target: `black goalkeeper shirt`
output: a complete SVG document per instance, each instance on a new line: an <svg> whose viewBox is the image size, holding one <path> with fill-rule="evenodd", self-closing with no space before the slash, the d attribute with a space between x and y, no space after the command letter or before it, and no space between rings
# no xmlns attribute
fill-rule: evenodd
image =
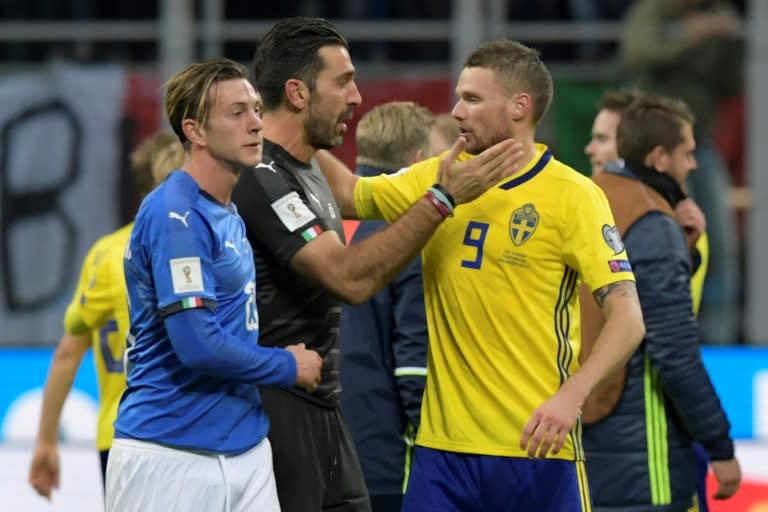
<svg viewBox="0 0 768 512"><path fill-rule="evenodd" d="M289 391L327 407L337 407L340 389L338 368L340 301L323 288L292 270L288 264L297 251L323 231L335 230L343 242L344 236L340 212L327 183L314 159L308 164L297 160L277 144L265 140L262 163L242 173L232 197L246 225L246 233L252 247L255 262L259 321L259 344L263 346L280 347L303 342L309 349L316 350L324 360L320 385L313 394L294 386Z"/></svg>

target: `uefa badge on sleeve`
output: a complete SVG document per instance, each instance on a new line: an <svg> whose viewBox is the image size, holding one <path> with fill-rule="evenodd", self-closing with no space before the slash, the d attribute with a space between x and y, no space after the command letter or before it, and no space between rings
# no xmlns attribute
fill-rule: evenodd
<svg viewBox="0 0 768 512"><path fill-rule="evenodd" d="M615 226L610 226L606 224L602 226L602 234L606 244L610 247L614 254L619 254L624 251L624 246L620 234L618 230Z"/></svg>

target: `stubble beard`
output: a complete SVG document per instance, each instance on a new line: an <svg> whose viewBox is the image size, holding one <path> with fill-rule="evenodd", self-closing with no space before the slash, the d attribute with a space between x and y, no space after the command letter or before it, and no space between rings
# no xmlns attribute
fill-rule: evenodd
<svg viewBox="0 0 768 512"><path fill-rule="evenodd" d="M337 127L340 122L337 115L332 119L327 116L316 114L312 108L309 117L304 125L304 129L307 142L311 147L317 150L324 149L331 149L337 147L343 143L343 134L337 133Z"/></svg>

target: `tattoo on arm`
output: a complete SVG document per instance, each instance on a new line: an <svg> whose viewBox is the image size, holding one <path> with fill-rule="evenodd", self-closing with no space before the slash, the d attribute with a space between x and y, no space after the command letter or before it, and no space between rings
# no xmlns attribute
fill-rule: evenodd
<svg viewBox="0 0 768 512"><path fill-rule="evenodd" d="M635 282L625 280L609 284L594 291L593 295L601 309L604 305L606 300L609 295L614 295L633 298L638 300Z"/></svg>

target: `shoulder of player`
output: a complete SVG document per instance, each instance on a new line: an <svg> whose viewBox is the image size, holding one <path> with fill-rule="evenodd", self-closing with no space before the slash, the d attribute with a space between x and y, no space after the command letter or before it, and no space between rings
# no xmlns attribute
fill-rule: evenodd
<svg viewBox="0 0 768 512"><path fill-rule="evenodd" d="M550 160L545 168L550 175L551 176L578 187L592 188L594 184L590 177L567 164L553 157Z"/></svg>
<svg viewBox="0 0 768 512"><path fill-rule="evenodd" d="M148 213L170 210L175 211L184 211L194 207L200 197L200 189L194 179L185 172L174 172L148 195L142 203L137 216L137 223L139 223L140 218Z"/></svg>
<svg viewBox="0 0 768 512"><path fill-rule="evenodd" d="M130 235L134 223L131 223L102 237L95 242L84 261L84 267L89 266L92 273L93 272L105 265L114 265L116 261L122 264L122 260Z"/></svg>
<svg viewBox="0 0 768 512"><path fill-rule="evenodd" d="M578 171L572 167L552 157L545 169L547 180L550 182L555 182L559 195L565 196L573 194L577 197L584 194L591 195L596 193L601 194L600 187L594 183L590 177Z"/></svg>
<svg viewBox="0 0 768 512"><path fill-rule="evenodd" d="M111 236L109 242L109 257L113 266L119 266L122 270L122 263L126 249L130 239L134 224L132 222L114 232Z"/></svg>
<svg viewBox="0 0 768 512"><path fill-rule="evenodd" d="M107 236L110 240L110 244L116 246L123 245L127 242L130 237L134 225L133 221L127 224L116 230Z"/></svg>
<svg viewBox="0 0 768 512"><path fill-rule="evenodd" d="M133 223L131 223L105 235L96 240L89 249L84 260L84 265L98 265L106 254L110 252L116 245L126 245Z"/></svg>
<svg viewBox="0 0 768 512"><path fill-rule="evenodd" d="M666 259L674 255L678 256L682 259L688 261L690 256L684 236L676 219L666 213L659 211L650 211L636 220L623 236L625 245L631 245L633 249L632 253L633 259L637 253L647 251L649 255L655 258Z"/></svg>

